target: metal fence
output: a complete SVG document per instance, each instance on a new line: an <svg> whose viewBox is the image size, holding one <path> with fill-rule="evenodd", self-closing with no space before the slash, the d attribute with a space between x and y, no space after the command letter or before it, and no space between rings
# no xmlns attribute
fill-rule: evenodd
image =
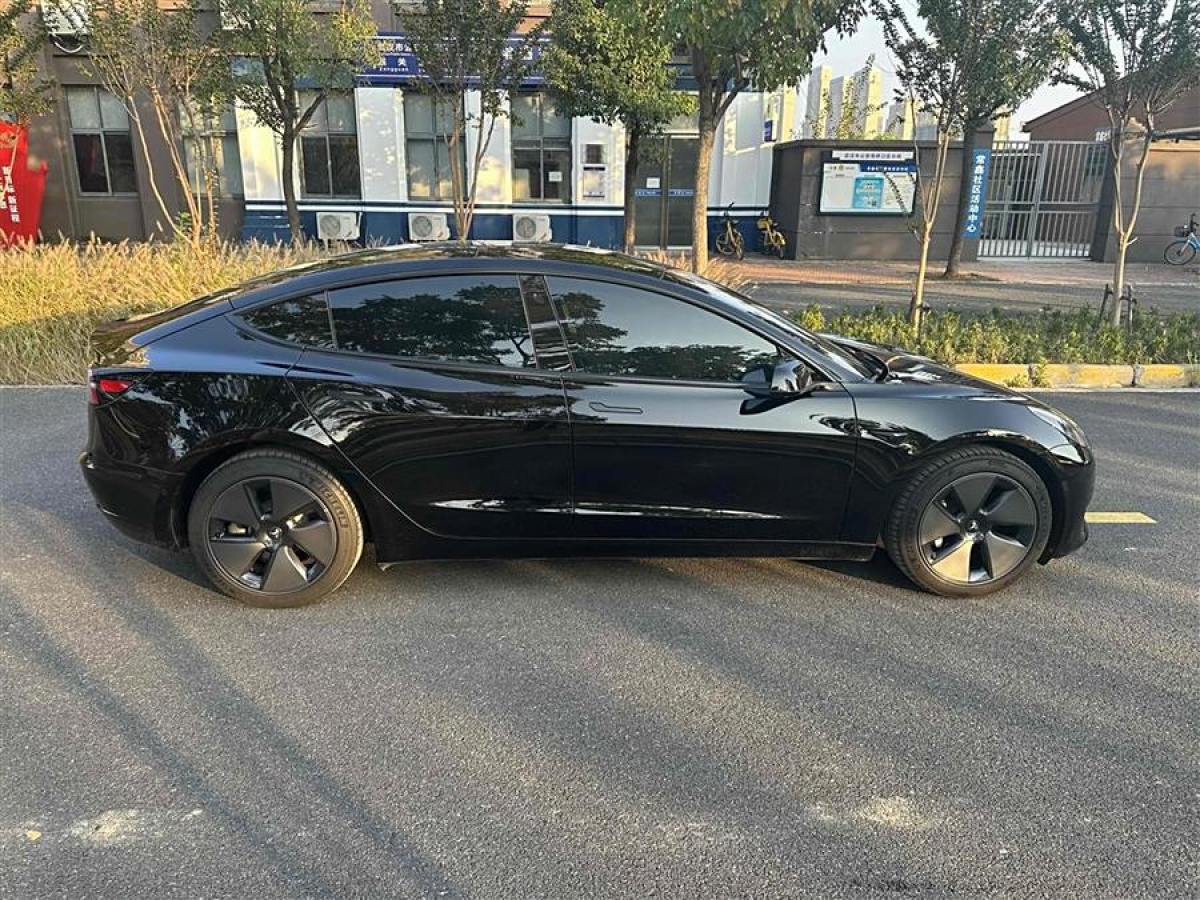
<svg viewBox="0 0 1200 900"><path fill-rule="evenodd" d="M1035 142L1001 141L993 144L979 248L980 257L1006 257L1075 258L1089 257L1107 160L1107 148L1105 143L1073 141L1041 141Z"/></svg>

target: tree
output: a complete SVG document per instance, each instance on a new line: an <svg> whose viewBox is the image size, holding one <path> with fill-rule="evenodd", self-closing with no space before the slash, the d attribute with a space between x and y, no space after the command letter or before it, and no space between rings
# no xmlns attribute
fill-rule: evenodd
<svg viewBox="0 0 1200 900"><path fill-rule="evenodd" d="M281 144L281 179L292 242L303 240L295 188L295 157L298 138L331 93L353 90L355 73L377 62L376 29L368 0L342 0L330 15L311 12L308 0L221 0L222 27L218 38L228 61L220 69L230 72L225 90L256 115L259 121L277 135Z"/></svg>
<svg viewBox="0 0 1200 900"><path fill-rule="evenodd" d="M563 0L555 5L550 27L554 38L541 59L542 69L554 93L560 114L588 117L610 124L622 122L625 132L624 201L624 249L631 253L635 243L635 193L640 152L647 138L656 135L671 118L691 112L695 105L688 95L675 90L675 73L669 66L673 49L663 29L664 0Z"/></svg>
<svg viewBox="0 0 1200 900"><path fill-rule="evenodd" d="M968 9L978 49L960 55L961 64L970 66L960 81L962 95L958 125L963 138L960 185L951 244L944 277L956 277L959 273L963 241L963 229L969 203L968 187L972 173L972 159L979 131L1000 116L1011 113L1048 79L1065 50L1062 30L1056 20L1057 0L980 0ZM966 34L953 28L953 21L964 14L961 0L949 3L941 1L922 11L922 16L943 20L938 26L938 34Z"/></svg>
<svg viewBox="0 0 1200 900"><path fill-rule="evenodd" d="M40 76L36 59L46 37L33 0L10 0L0 11L0 120L6 119L21 124L26 124L35 116L50 108L50 83Z"/></svg>
<svg viewBox="0 0 1200 900"><path fill-rule="evenodd" d="M1151 151L1156 119L1185 93L1200 82L1200 24L1193 5L1179 0L1090 0L1085 4L1063 6L1060 20L1069 37L1068 62L1056 73L1055 80L1089 93L1104 107L1109 123L1108 145L1113 193L1112 229L1117 243L1113 280L1112 324L1120 325L1127 250L1132 243L1141 202L1144 175ZM1136 153L1133 192L1126 209L1122 179L1127 144L1132 144Z"/></svg>
<svg viewBox="0 0 1200 900"><path fill-rule="evenodd" d="M418 63L424 87L432 96L439 114L435 116L438 130L449 151L454 214L458 241L467 242L475 212L480 169L498 120L510 115L509 98L532 73L544 33L543 23L517 36L528 7L520 0L425 0L418 4L405 4L398 12L408 45ZM470 166L466 166L465 145L469 125L477 136L471 154ZM478 111L466 107L468 89L478 93Z"/></svg>
<svg viewBox="0 0 1200 900"><path fill-rule="evenodd" d="M708 234L707 215L710 169L717 125L739 93L752 87L766 92L797 83L810 71L813 54L822 46L824 34L831 29L848 30L862 13L859 0L666 0L665 27L672 40L686 48L697 87L698 119L698 145L693 216L693 271L704 272L708 261Z"/></svg>
<svg viewBox="0 0 1200 900"><path fill-rule="evenodd" d="M73 0L74 13L88 23L88 65L108 91L120 100L136 129L146 163L149 186L163 216L177 234L186 234L194 244L202 240L206 227L205 210L191 183L184 149L186 136L199 130L200 110L212 105L216 84L213 75L220 54L200 26L199 9L194 3L164 10L156 0ZM160 135L183 206L182 222L173 215L174 207L163 194L146 136L151 127ZM207 221L211 224L214 206L210 196Z"/></svg>

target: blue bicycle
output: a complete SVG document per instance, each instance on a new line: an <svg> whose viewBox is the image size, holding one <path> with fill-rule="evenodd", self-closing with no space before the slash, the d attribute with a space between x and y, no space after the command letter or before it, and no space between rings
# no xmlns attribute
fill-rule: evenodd
<svg viewBox="0 0 1200 900"><path fill-rule="evenodd" d="M1192 262L1200 248L1200 225L1194 212L1189 219L1189 224L1186 229L1178 226L1175 230L1176 235L1183 238L1168 245L1164 252L1165 261L1172 265L1185 265Z"/></svg>

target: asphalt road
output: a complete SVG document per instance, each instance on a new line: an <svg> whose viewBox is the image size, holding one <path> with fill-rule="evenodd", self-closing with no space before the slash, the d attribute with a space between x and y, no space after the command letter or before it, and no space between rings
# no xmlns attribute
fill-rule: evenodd
<svg viewBox="0 0 1200 900"><path fill-rule="evenodd" d="M953 309L979 314L1000 310L1008 314L1036 312L1044 308L1072 311L1083 307L1099 312L1100 293L1093 285L1019 283L1015 284L981 280L943 281L935 279L926 284L926 302L936 309ZM877 305L906 309L911 297L911 286L907 284L828 284L761 281L751 283L743 289L759 301L781 310L799 309L814 304L830 311L861 311ZM1148 285L1137 290L1139 309L1178 313L1183 312L1200 313L1200 285L1183 283L1167 285Z"/></svg>
<svg viewBox="0 0 1200 900"><path fill-rule="evenodd" d="M332 603L285 613L242 608L203 588L188 557L143 547L118 536L91 506L74 461L84 438L83 393L77 389L0 389L0 897L205 897L952 896L1196 897L1200 884L1200 394L1114 393L1051 396L1090 432L1101 464L1095 509L1147 512L1159 525L1097 527L1083 552L1040 569L1003 595L967 602L938 599L909 589L888 562L820 566L769 560L500 562L407 565L384 573L364 563Z"/></svg>

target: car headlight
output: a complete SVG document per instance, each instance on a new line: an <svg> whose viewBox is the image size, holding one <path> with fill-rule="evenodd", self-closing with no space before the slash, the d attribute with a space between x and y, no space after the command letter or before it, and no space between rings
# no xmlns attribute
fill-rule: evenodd
<svg viewBox="0 0 1200 900"><path fill-rule="evenodd" d="M1069 417L1050 409L1030 405L1029 410L1035 415L1051 426L1057 428L1069 437L1073 443L1085 448L1089 446L1086 435L1077 423Z"/></svg>

